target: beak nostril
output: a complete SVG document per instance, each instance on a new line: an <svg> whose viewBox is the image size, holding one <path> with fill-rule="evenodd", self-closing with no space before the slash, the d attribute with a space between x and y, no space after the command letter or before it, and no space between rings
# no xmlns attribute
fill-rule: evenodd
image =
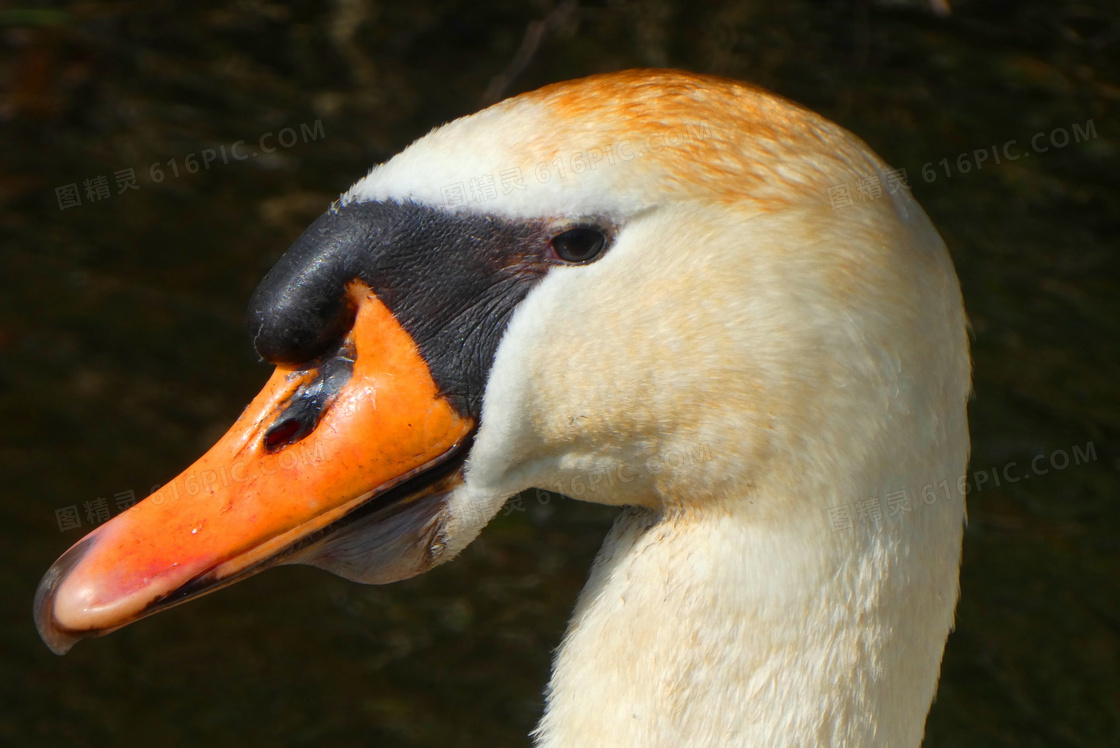
<svg viewBox="0 0 1120 748"><path fill-rule="evenodd" d="M267 431L264 437L264 444L266 449L272 451L291 442L302 429L302 423L297 419L293 418L289 418L274 426Z"/></svg>
<svg viewBox="0 0 1120 748"><path fill-rule="evenodd" d="M263 441L264 448L270 452L277 451L285 446L302 440L315 430L321 418L353 373L355 355L352 344L344 343L330 359L315 363L317 367L312 381L304 384L293 394L287 405L264 434Z"/></svg>

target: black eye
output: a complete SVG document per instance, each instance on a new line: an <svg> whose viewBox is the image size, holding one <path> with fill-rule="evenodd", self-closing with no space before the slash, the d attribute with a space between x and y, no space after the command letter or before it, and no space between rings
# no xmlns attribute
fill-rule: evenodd
<svg viewBox="0 0 1120 748"><path fill-rule="evenodd" d="M586 263L596 258L603 250L606 245L606 238L603 233L596 229L590 228L574 228L555 236L552 240L552 244L558 256L563 260L573 263Z"/></svg>

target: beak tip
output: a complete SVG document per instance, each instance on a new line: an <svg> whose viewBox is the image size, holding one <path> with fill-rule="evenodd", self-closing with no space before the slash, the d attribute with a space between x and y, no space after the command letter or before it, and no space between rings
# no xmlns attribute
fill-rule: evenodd
<svg viewBox="0 0 1120 748"><path fill-rule="evenodd" d="M35 595L33 608L35 623L41 638L51 651L58 655L64 655L79 640L94 632L79 632L68 628L58 621L56 614L56 605L59 588L70 572L81 560L92 546L93 537L87 537L77 543L59 558L48 570L40 582Z"/></svg>

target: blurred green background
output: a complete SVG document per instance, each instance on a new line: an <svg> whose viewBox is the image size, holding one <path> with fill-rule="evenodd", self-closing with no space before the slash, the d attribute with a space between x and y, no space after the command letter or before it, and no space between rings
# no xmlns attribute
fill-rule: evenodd
<svg viewBox="0 0 1120 748"><path fill-rule="evenodd" d="M268 375L247 344L242 311L257 281L302 229L353 181L427 130L503 96L585 74L639 66L673 66L753 81L809 106L858 134L909 180L953 252L974 330L975 382L972 483L957 629L948 642L939 694L927 726L927 746L1120 746L1120 131L1120 10L1113 0L1091 2L876 0L766 3L761 1L491 2L456 0L213 3L156 1L29 4L0 12L0 472L0 743L8 745L266 745L521 746L540 713L549 660L613 512L560 499L501 516L460 559L418 579L387 587L361 587L305 567L276 570L55 657L39 641L30 616L34 586L53 560L119 504L176 474L220 435ZM190 170L186 157L239 142L250 158ZM1018 160L991 157L1013 139Z"/></svg>

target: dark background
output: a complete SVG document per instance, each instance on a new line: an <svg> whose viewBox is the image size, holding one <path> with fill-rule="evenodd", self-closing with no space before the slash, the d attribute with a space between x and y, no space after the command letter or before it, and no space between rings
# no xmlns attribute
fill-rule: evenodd
<svg viewBox="0 0 1120 748"><path fill-rule="evenodd" d="M250 352L242 311L258 279L305 226L358 177L430 128L498 98L559 80L635 66L674 66L753 81L809 106L858 134L909 180L953 252L974 330L973 474L965 548L958 626L947 645L940 690L928 722L926 746L1120 746L1120 298L1120 158L1120 14L1114 2L812 2L487 2L440 0L266 3L246 2L43 3L0 9L0 601L0 743L11 745L316 745L521 746L540 713L550 657L613 512L560 498L500 517L459 560L418 579L387 587L362 587L304 567L276 570L55 657L37 639L30 612L34 588L51 561L98 522L99 498L111 515L130 490L139 497L186 466L221 434L268 375ZM187 156L241 140L253 157L188 173ZM300 134L292 147L261 152L260 135ZM110 197L90 201L84 182L106 176ZM78 188L82 204L61 211L56 188ZM1012 141L1020 158L995 164L989 149ZM137 188L119 194L114 172L134 168ZM59 514L70 506L82 527L60 531ZM975 150L990 154L977 169Z"/></svg>

